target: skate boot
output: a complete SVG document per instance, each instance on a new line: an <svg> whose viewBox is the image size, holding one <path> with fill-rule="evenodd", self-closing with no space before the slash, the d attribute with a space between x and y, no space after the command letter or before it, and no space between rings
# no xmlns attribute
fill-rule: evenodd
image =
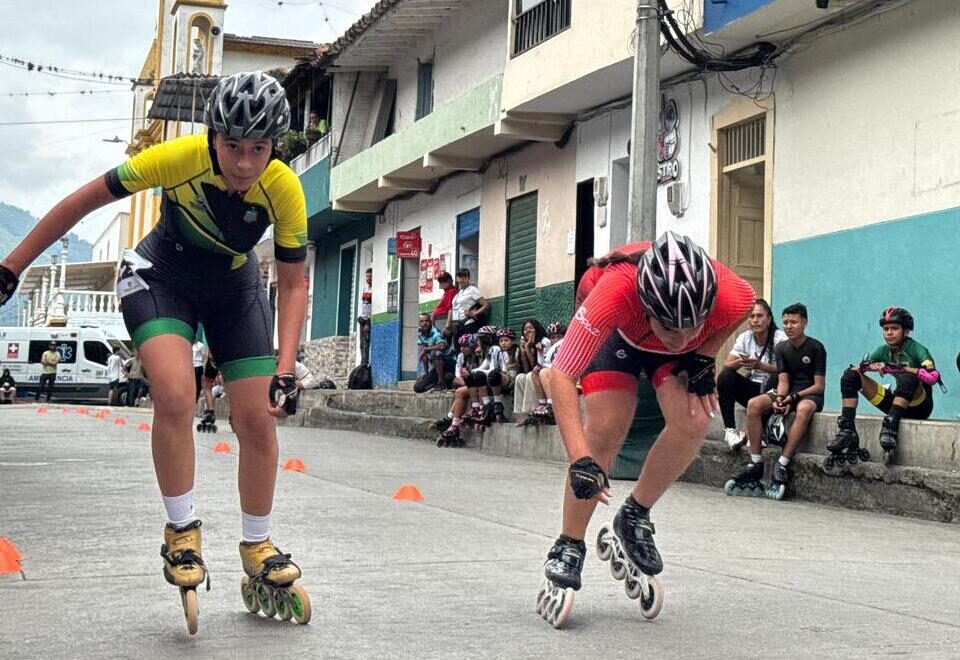
<svg viewBox="0 0 960 660"><path fill-rule="evenodd" d="M505 423L508 421L504 413L504 407L502 402L494 402L493 407L493 423Z"/></svg>
<svg viewBox="0 0 960 660"><path fill-rule="evenodd" d="M841 466L845 463L854 464L860 461L869 461L869 452L859 447L859 439L854 420L838 416L838 431L834 440L825 447L831 453L824 461L824 468L830 469L837 465Z"/></svg>
<svg viewBox="0 0 960 660"><path fill-rule="evenodd" d="M767 497L778 501L783 499L785 495L790 476L789 468L778 461L774 464L773 476L770 484L766 492Z"/></svg>
<svg viewBox="0 0 960 660"><path fill-rule="evenodd" d="M546 425L555 425L556 421L552 404L545 404L544 411L542 417L542 423Z"/></svg>
<svg viewBox="0 0 960 660"><path fill-rule="evenodd" d="M482 409L482 416L480 419L480 423L483 428L489 428L495 422L495 407L493 403L485 404Z"/></svg>
<svg viewBox="0 0 960 660"><path fill-rule="evenodd" d="M664 590L661 582L657 576L663 569L662 561L653 540L654 527L647 513L630 496L616 515L611 526L604 525L599 531L597 539L597 553L600 560L609 561L612 576L617 580L624 580L625 592L630 599L638 599L642 616L647 619L654 619L662 609Z"/></svg>
<svg viewBox="0 0 960 660"><path fill-rule="evenodd" d="M436 430L440 431L441 433L449 428L452 423L452 418L448 417L444 417L434 422L432 426Z"/></svg>
<svg viewBox="0 0 960 660"><path fill-rule="evenodd" d="M476 430L482 431L484 413L483 415L483 407L471 407L469 411L464 415L463 420L468 426Z"/></svg>
<svg viewBox="0 0 960 660"><path fill-rule="evenodd" d="M202 418L196 428L197 432L217 432L216 419L214 411L210 410L205 410Z"/></svg>
<svg viewBox="0 0 960 660"><path fill-rule="evenodd" d="M561 535L548 553L544 568L545 578L538 594L536 610L538 614L555 628L559 629L563 626L572 608L575 592L581 588L581 573L586 553L586 544L581 540L577 540Z"/></svg>
<svg viewBox="0 0 960 660"><path fill-rule="evenodd" d="M241 582L241 593L245 605L250 614L260 611L269 618L275 615L284 622L293 619L298 624L307 624L311 617L311 606L309 597L303 586L295 581L301 577L301 570L290 558L290 554L284 554L268 539L262 542L252 543L240 542L239 550L245 574Z"/></svg>
<svg viewBox="0 0 960 660"><path fill-rule="evenodd" d="M163 559L163 575L169 583L179 587L182 605L189 635L196 634L198 627L198 615L199 611L196 587L205 582L207 591L210 589L209 576L202 558L201 547L201 520L196 520L178 529L168 523L164 529L164 542L159 553Z"/></svg>
<svg viewBox="0 0 960 660"><path fill-rule="evenodd" d="M724 428L724 439L733 453L737 453L745 443L746 439L743 433L733 428Z"/></svg>
<svg viewBox="0 0 960 660"><path fill-rule="evenodd" d="M884 453L883 461L886 466L893 462L898 444L898 435L899 419L891 415L887 414L883 419L879 436L879 441Z"/></svg>
<svg viewBox="0 0 960 660"><path fill-rule="evenodd" d="M437 438L437 447L459 447L463 446L463 441L460 432L459 426L454 426L452 425L447 429Z"/></svg>
<svg viewBox="0 0 960 660"><path fill-rule="evenodd" d="M763 463L756 463L750 462L738 473L731 479L726 482L724 490L727 495L736 496L762 497L764 494L764 486L762 482L764 471Z"/></svg>

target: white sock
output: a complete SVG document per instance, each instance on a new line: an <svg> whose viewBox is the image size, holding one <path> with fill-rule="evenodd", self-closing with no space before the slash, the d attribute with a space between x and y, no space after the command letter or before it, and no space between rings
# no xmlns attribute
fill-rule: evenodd
<svg viewBox="0 0 960 660"><path fill-rule="evenodd" d="M484 405L491 403L491 397L487 396L482 397L482 399Z"/></svg>
<svg viewBox="0 0 960 660"><path fill-rule="evenodd" d="M754 463L762 463L763 459L762 454L751 454L751 461Z"/></svg>
<svg viewBox="0 0 960 660"><path fill-rule="evenodd" d="M254 543L266 540L269 536L272 515L268 514L264 516L256 516L242 512L242 541L250 543Z"/></svg>
<svg viewBox="0 0 960 660"><path fill-rule="evenodd" d="M451 427L456 427L462 424L462 419L458 417L456 417L452 419Z"/></svg>
<svg viewBox="0 0 960 660"><path fill-rule="evenodd" d="M447 415L448 420L449 419L453 419L454 418L454 414L451 412L450 411Z"/></svg>
<svg viewBox="0 0 960 660"><path fill-rule="evenodd" d="M552 406L553 404L552 398L548 398L546 401L547 404Z"/></svg>
<svg viewBox="0 0 960 660"><path fill-rule="evenodd" d="M544 398L541 398L537 400L540 405L544 405L548 403L548 399Z"/></svg>
<svg viewBox="0 0 960 660"><path fill-rule="evenodd" d="M164 506L166 513L168 523L175 527L182 527L196 520L194 505L194 491L192 488L182 495L170 497L162 496Z"/></svg>
<svg viewBox="0 0 960 660"><path fill-rule="evenodd" d="M472 408L480 408L482 407L480 402L473 402L471 405Z"/></svg>
<svg viewBox="0 0 960 660"><path fill-rule="evenodd" d="M496 403L502 403L502 396L500 395L494 395L493 397L493 401Z"/></svg>
<svg viewBox="0 0 960 660"><path fill-rule="evenodd" d="M785 467L789 465L791 459L784 456L782 454L779 458L779 463Z"/></svg>

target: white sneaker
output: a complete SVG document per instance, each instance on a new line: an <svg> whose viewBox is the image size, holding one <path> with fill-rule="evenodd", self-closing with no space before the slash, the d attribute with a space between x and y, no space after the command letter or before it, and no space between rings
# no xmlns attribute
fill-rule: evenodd
<svg viewBox="0 0 960 660"><path fill-rule="evenodd" d="M740 432L733 428L725 428L724 433L724 439L730 448L731 451L738 452L745 442L744 433Z"/></svg>

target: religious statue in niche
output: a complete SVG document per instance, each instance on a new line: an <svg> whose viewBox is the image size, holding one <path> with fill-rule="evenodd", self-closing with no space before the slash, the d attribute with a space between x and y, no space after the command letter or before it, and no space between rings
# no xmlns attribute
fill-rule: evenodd
<svg viewBox="0 0 960 660"><path fill-rule="evenodd" d="M194 37L192 53L192 64L190 73L197 74L205 74L206 49L203 40L200 36Z"/></svg>

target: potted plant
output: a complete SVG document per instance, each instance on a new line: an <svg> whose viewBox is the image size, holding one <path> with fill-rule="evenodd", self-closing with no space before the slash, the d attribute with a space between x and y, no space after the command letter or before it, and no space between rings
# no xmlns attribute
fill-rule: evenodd
<svg viewBox="0 0 960 660"><path fill-rule="evenodd" d="M307 140L302 132L294 130L288 130L280 139L278 143L278 149L287 162L306 152L307 147Z"/></svg>

